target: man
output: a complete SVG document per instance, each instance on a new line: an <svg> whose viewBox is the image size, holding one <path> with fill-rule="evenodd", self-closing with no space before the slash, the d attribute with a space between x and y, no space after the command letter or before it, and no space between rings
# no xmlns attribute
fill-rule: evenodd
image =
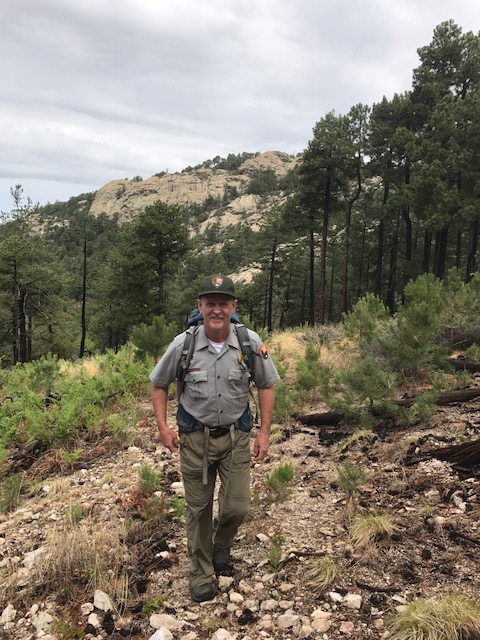
<svg viewBox="0 0 480 640"><path fill-rule="evenodd" d="M196 603L211 600L215 594L211 578L229 567L230 549L239 527L247 515L250 504L250 431L254 422L248 404L250 372L246 366L234 324L230 320L237 307L234 282L220 273L204 278L200 287L197 305L204 322L195 330L193 352L186 373L178 404L177 419L179 434L167 425L167 402L169 386L176 378L186 333L176 337L150 375L152 386L152 400L162 444L172 452L180 451L180 461L187 505L186 514L188 549L191 561L189 581L191 596ZM262 461L268 452L270 430L275 398L274 385L279 381L279 375L258 335L248 329L254 360L253 379L257 387L261 421L259 431L254 441L253 452L256 461ZM217 474L220 478L219 507L217 518L212 524L214 491Z"/></svg>

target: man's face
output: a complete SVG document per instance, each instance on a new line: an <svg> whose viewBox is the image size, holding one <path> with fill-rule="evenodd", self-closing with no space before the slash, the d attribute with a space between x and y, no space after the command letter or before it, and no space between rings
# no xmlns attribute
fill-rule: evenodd
<svg viewBox="0 0 480 640"><path fill-rule="evenodd" d="M225 339L230 329L230 319L237 306L237 300L224 294L209 294L199 297L197 304L199 309L203 316L203 322L207 338L214 334Z"/></svg>

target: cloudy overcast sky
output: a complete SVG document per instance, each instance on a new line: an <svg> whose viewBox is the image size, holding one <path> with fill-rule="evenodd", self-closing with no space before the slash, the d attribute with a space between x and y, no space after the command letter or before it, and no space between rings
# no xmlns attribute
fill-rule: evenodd
<svg viewBox="0 0 480 640"><path fill-rule="evenodd" d="M10 187L20 182L30 200L44 204L98 189L110 180L140 175L146 178L164 169L174 172L220 154L276 150L297 153L306 148L316 122L328 112L345 113L357 102L371 104L411 88L412 71L418 64L417 48L430 43L435 26L451 18L465 31L480 32L480 0L225 0L0 0L0 210L9 211L12 207Z"/></svg>

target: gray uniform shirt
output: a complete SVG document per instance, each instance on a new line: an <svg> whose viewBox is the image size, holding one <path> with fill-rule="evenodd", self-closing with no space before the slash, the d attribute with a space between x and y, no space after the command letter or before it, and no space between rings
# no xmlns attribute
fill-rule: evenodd
<svg viewBox="0 0 480 640"><path fill-rule="evenodd" d="M213 427L226 425L236 421L243 413L247 405L250 373L243 362L242 353L233 323L228 336L219 354L211 346L205 334L203 325L199 327L195 337L195 347L185 378L184 387L180 401L185 410L199 421ZM166 388L176 379L177 366L180 359L185 338L185 332L175 338L150 375L150 380L155 387ZM258 388L268 388L273 386L279 381L280 377L270 357L264 358L253 354L254 359L254 382ZM249 334L253 353L257 355L263 342L256 333L249 329Z"/></svg>

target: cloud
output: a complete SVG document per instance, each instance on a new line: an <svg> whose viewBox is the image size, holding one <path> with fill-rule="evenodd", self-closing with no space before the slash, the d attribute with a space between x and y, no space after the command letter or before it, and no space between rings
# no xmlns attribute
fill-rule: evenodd
<svg viewBox="0 0 480 640"><path fill-rule="evenodd" d="M9 186L21 182L27 195L41 203L67 198L82 191L95 190L111 179L149 175L165 169L176 171L217 155L274 149L295 153L306 148L315 123L331 109L343 114L360 101L369 104L410 88L413 68L418 64L417 48L430 42L435 26L451 17L465 30L479 31L480 5L476 0L464 0L452 8L450 0L403 0L394 4L388 0L338 0L334 3L284 0L176 0L172 2L149 0L3 0L2 15L0 108L2 156L0 160L0 210L10 208Z"/></svg>

